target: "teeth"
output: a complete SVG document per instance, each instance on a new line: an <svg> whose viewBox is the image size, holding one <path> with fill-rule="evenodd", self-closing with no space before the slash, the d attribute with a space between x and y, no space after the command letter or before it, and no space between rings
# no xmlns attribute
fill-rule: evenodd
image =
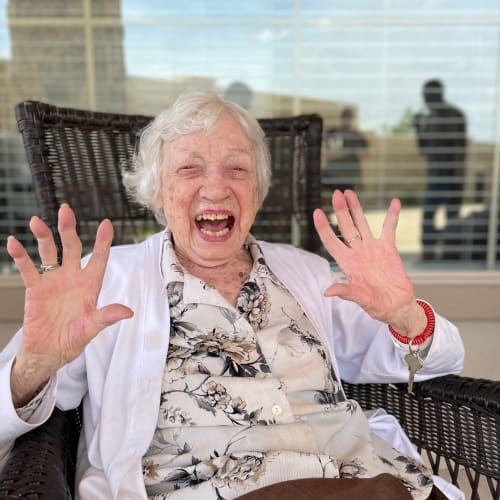
<svg viewBox="0 0 500 500"><path fill-rule="evenodd" d="M208 236L213 237L219 237L223 236L229 232L229 228L225 228L219 231L213 232L215 231L212 231L202 228L201 231L202 232Z"/></svg>
<svg viewBox="0 0 500 500"><path fill-rule="evenodd" d="M205 213L197 216L196 219L197 221L208 220L212 221L219 220L226 220L230 217L226 214L221 214Z"/></svg>

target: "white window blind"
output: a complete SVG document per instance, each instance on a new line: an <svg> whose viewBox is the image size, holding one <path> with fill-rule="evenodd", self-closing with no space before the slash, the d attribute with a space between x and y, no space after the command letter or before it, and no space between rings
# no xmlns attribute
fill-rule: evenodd
<svg viewBox="0 0 500 500"><path fill-rule="evenodd" d="M211 90L222 93L236 88L234 95L258 117L288 116L301 113L319 112L324 117L323 206L328 211L331 188L355 185L370 220L378 232L388 200L397 195L404 202L397 241L408 267L418 269L498 269L498 215L500 111L500 3L492 0L436 0L431 2L320 0L263 0L242 3L226 1L167 2L154 0L0 0L0 237L4 243L8 234L16 234L33 250L33 244L26 230L29 217L36 209L30 189L30 180L13 112L15 103L27 99L42 100L56 105L152 115L171 103L178 93L187 89ZM444 100L462 113L464 118L450 109L441 117L429 119L423 96L423 84L438 79L444 87ZM2 243L0 253L0 270L8 273L12 269ZM420 142L414 125L417 121L428 126ZM462 148L463 158L452 155ZM433 148L440 150L429 161Z"/></svg>

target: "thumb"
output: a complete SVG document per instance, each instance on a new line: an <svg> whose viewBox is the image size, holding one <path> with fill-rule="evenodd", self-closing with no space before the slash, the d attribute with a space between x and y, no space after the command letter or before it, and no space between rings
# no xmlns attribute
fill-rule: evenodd
<svg viewBox="0 0 500 500"><path fill-rule="evenodd" d="M102 329L124 319L131 318L135 313L128 307L121 304L111 304L96 310L93 315L92 318L93 323L100 329Z"/></svg>
<svg viewBox="0 0 500 500"><path fill-rule="evenodd" d="M329 297L338 296L342 298L346 298L350 294L352 290L351 291L352 286L350 284L340 283L335 283L327 288L324 292L324 297Z"/></svg>
<svg viewBox="0 0 500 500"><path fill-rule="evenodd" d="M354 302L361 306L364 310L369 298L363 289L356 285L349 283L336 283L327 288L324 293L324 297L333 297L335 296L348 301Z"/></svg>

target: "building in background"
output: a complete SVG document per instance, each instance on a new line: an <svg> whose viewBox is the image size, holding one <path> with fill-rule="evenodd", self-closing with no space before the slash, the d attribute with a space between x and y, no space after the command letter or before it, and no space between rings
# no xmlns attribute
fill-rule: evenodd
<svg viewBox="0 0 500 500"><path fill-rule="evenodd" d="M121 0L95 0L88 2L77 0L10 0L8 4L8 19L11 45L10 76L13 97L16 103L30 96L39 96L49 102L64 106L82 108L105 109L109 111L123 111L126 105L126 76L123 45L124 35L121 19ZM104 17L109 20L103 26L99 21Z"/></svg>
<svg viewBox="0 0 500 500"><path fill-rule="evenodd" d="M97 23L91 23L84 2L72 0L10 0L8 4L8 22L10 46L10 58L0 60L0 231L3 237L15 233L28 247L33 248L34 243L27 227L28 218L36 212L31 186L31 181L13 112L15 104L26 99L40 100L68 107L103 109L122 112L126 107L126 77L123 46L123 27L120 21L121 0L104 0L91 2L95 20L101 15L110 16L116 20L112 25L101 26ZM8 271L12 268L3 243L0 248L0 270Z"/></svg>

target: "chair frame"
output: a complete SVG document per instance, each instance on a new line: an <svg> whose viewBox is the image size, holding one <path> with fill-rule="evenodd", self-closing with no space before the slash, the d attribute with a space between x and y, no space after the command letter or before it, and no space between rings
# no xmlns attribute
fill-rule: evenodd
<svg viewBox="0 0 500 500"><path fill-rule="evenodd" d="M458 472L465 471L466 482L461 485L470 489L470 499L479 500L479 485L485 485L494 500L500 499L500 382L450 375L415 384L414 394L408 394L404 384L343 384L348 397L356 399L364 409L383 408L396 417L419 451L425 451L433 472L442 474L444 464L452 482L459 487L463 478ZM77 445L83 417L80 408L64 412L56 408L51 417L44 425L18 438L6 464L0 472L0 496L5 499L28 498L57 500L71 499L73 495ZM47 126L64 127L81 124L86 127L112 126L118 130L122 127L136 136L152 118L138 115L120 115L69 109L30 101L17 105L16 113L33 179L34 190L42 217L55 234L61 259L62 254L57 232L57 211L61 200L54 196L54 185L43 128ZM311 144L307 150L306 173L305 205L301 199L302 207L311 212L320 204L319 165L322 124L318 115L305 115L300 117L259 121L267 134L293 131L298 127L307 135L305 144ZM310 223L303 243L308 249L317 250L319 240ZM141 211L125 214L140 221L151 215Z"/></svg>
<svg viewBox="0 0 500 500"><path fill-rule="evenodd" d="M61 203L66 202L75 210L79 231L85 251L90 251L98 223L106 216L112 219L114 227L114 244L133 243L145 227L151 231L161 229L150 212L132 201L121 182L121 171L131 167L139 136L154 117L148 116L98 112L60 107L38 101L24 101L15 107L18 128L21 133L33 183L33 189L41 217L50 226L60 250L59 236L57 230L57 213ZM310 114L284 118L263 119L258 120L266 135L271 154L271 164L274 174L269 193L258 214L251 232L259 239L292 243L314 252L320 251L321 244L312 222L312 211L320 206L322 119L319 115ZM294 223L299 230L299 240L294 242L292 231ZM280 208L286 204L286 211Z"/></svg>
<svg viewBox="0 0 500 500"><path fill-rule="evenodd" d="M342 384L348 397L356 399L365 410L383 408L398 419L406 433L420 452L425 452L434 474L442 474L447 471L449 480L458 487L465 486L470 490L470 500L479 500L479 485L484 482L493 500L499 500L500 493L500 382L453 375L449 375L414 384L414 395L408 393L405 384ZM0 496L5 499L24 498L71 500L73 493L77 443L82 423L81 408L64 412L56 408L51 417L44 425L18 438L13 451L0 475ZM459 471L465 471L466 483L460 482ZM442 469L443 461L446 469Z"/></svg>

